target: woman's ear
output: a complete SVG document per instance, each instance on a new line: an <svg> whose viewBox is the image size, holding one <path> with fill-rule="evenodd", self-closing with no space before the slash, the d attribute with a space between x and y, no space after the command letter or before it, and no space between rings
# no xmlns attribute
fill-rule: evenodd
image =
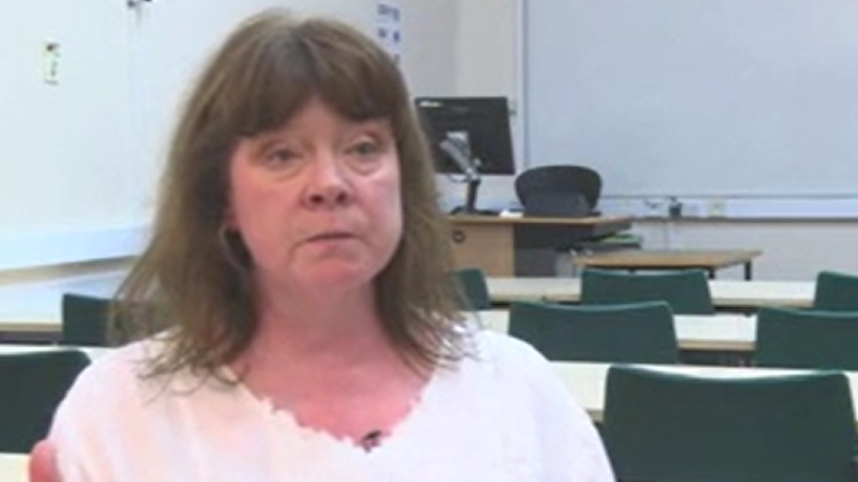
<svg viewBox="0 0 858 482"><path fill-rule="evenodd" d="M229 231L233 231L237 230L238 225L234 210L233 210L232 206L228 204L224 210L223 217L223 226Z"/></svg>

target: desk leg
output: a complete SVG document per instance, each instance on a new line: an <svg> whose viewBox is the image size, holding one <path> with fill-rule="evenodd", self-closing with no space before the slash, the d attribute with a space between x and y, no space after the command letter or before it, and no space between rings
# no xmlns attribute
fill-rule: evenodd
<svg viewBox="0 0 858 482"><path fill-rule="evenodd" d="M556 275L556 265L558 257L558 253L552 249L544 249L532 248L528 249L520 248L515 250L515 276L520 277L552 277Z"/></svg>
<svg viewBox="0 0 858 482"><path fill-rule="evenodd" d="M747 261L744 265L744 270L745 280L751 281L752 277L752 263L751 261Z"/></svg>
<svg viewBox="0 0 858 482"><path fill-rule="evenodd" d="M710 279L715 279L716 275L716 269L714 268L707 268L709 280Z"/></svg>

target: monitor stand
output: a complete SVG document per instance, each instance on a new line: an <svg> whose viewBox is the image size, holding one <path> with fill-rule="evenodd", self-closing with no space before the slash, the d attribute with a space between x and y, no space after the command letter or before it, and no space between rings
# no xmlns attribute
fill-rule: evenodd
<svg viewBox="0 0 858 482"><path fill-rule="evenodd" d="M464 206L458 206L451 211L451 214L470 215L482 215L495 216L500 215L498 211L478 209L476 207L476 201L478 189L482 179L478 177L467 181L467 185L466 202Z"/></svg>

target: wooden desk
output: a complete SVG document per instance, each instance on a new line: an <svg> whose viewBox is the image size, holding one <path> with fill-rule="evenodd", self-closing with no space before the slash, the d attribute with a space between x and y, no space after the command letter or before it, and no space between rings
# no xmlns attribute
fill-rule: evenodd
<svg viewBox="0 0 858 482"><path fill-rule="evenodd" d="M674 324L678 345L681 350L690 351L742 352L749 353L753 352L755 348L756 330L756 317L738 314L720 315L674 315ZM508 333L509 315L508 310L486 310L477 313L478 321L486 328L504 333Z"/></svg>
<svg viewBox="0 0 858 482"><path fill-rule="evenodd" d="M753 310L765 306L810 307L814 301L815 281L751 281L729 280L710 280L709 285L714 305L719 309L742 310ZM542 277L526 278L504 277L488 277L487 282L492 302L500 305L518 301L546 301L576 303L580 301L581 287L580 278Z"/></svg>
<svg viewBox="0 0 858 482"><path fill-rule="evenodd" d="M752 280L752 262L755 257L759 256L763 253L758 250L700 251L652 251L628 250L574 257L573 264L582 267L591 267L604 269L641 270L701 269L707 270L710 278L714 278L717 269L740 265L744 265L744 275L746 280Z"/></svg>
<svg viewBox="0 0 858 482"><path fill-rule="evenodd" d="M29 456L21 454L12 454L2 453L0 456L0 479L4 482L28 482L28 470Z"/></svg>
<svg viewBox="0 0 858 482"><path fill-rule="evenodd" d="M551 365L577 401L587 412L594 421L601 421L603 417L605 384L608 370L611 364L603 363L575 362L552 362ZM809 370L760 368L736 367L721 367L677 365L643 365L651 368L695 376L718 377L779 376L805 373ZM858 372L844 372L849 380L853 404L858 403Z"/></svg>
<svg viewBox="0 0 858 482"><path fill-rule="evenodd" d="M575 218L514 217L454 215L449 217L456 267L480 267L488 276L554 276L557 252L567 248L578 241L607 236L631 227L631 217L611 217L607 216Z"/></svg>

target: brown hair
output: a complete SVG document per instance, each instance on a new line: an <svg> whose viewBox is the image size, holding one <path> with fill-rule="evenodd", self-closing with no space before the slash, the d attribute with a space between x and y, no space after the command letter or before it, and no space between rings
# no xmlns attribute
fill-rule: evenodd
<svg viewBox="0 0 858 482"><path fill-rule="evenodd" d="M343 23L325 19L298 20L278 8L254 16L238 27L213 57L190 94L174 134L164 175L151 241L116 295L127 308L118 319L130 320L130 327L120 329L135 339L161 331L168 348L152 359L151 374L168 374L186 368L216 375L219 367L236 359L248 346L257 330L251 257L238 235L221 233L227 207L229 159L239 139L280 127L314 95L346 117L355 120L382 118L391 121L399 155L403 202L404 234L391 261L375 280L377 301L384 328L393 345L408 363L418 370L449 364L466 354L456 291L450 277L452 263L446 222L437 205L431 155L410 100L403 77L389 55L365 35Z"/></svg>

